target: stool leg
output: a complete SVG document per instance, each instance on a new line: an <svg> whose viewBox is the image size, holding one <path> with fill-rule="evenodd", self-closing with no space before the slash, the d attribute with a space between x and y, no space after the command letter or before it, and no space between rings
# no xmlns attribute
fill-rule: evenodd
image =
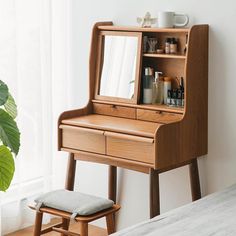
<svg viewBox="0 0 236 236"><path fill-rule="evenodd" d="M35 224L34 231L34 236L39 236L41 235L42 221L43 217L43 213L41 212L36 212Z"/></svg>
<svg viewBox="0 0 236 236"><path fill-rule="evenodd" d="M62 229L67 230L69 229L69 225L70 221L69 219L62 218ZM61 236L65 236L65 234L61 233Z"/></svg>
<svg viewBox="0 0 236 236"><path fill-rule="evenodd" d="M109 235L115 232L115 227L114 214L110 214L106 216L107 230L108 235Z"/></svg>
<svg viewBox="0 0 236 236"><path fill-rule="evenodd" d="M189 170L191 186L192 199L193 201L197 200L201 198L201 194L200 183L198 167L197 159L194 159L189 165Z"/></svg>
<svg viewBox="0 0 236 236"><path fill-rule="evenodd" d="M88 223L82 222L78 222L79 224L79 232L80 236L88 236Z"/></svg>
<svg viewBox="0 0 236 236"><path fill-rule="evenodd" d="M159 187L159 174L157 170L151 169L149 174L150 178L150 218L152 218L160 214L160 204Z"/></svg>

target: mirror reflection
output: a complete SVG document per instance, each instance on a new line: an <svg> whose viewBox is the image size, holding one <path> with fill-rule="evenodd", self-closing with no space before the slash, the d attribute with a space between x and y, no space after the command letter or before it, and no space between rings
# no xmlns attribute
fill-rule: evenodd
<svg viewBox="0 0 236 236"><path fill-rule="evenodd" d="M124 36L104 35L103 38L103 47L101 69L100 87L99 94L105 96L117 97L121 98L132 99L134 93L134 89L136 73L137 52L138 48L138 37L134 36Z"/></svg>

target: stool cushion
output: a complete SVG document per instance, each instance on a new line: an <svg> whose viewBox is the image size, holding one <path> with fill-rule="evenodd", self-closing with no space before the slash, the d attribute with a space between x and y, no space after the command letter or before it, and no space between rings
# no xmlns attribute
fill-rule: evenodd
<svg viewBox="0 0 236 236"><path fill-rule="evenodd" d="M65 190L56 190L42 195L35 199L36 204L36 208L41 208L39 207L44 206L72 213L72 218L74 218L78 215L84 216L94 214L100 211L110 208L114 205L114 202L111 200L78 192Z"/></svg>

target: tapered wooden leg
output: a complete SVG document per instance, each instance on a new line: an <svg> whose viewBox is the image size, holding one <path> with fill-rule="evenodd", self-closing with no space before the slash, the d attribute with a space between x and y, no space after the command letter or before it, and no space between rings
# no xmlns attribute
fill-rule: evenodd
<svg viewBox="0 0 236 236"><path fill-rule="evenodd" d="M109 173L108 180L109 178L108 187L108 198L114 201L114 203L116 203L117 187L117 167L113 166L109 166Z"/></svg>
<svg viewBox="0 0 236 236"><path fill-rule="evenodd" d="M114 201L114 203L116 203L117 189L117 167L113 166L109 166L108 181L108 197L109 199ZM115 229L115 214L113 214L114 227Z"/></svg>
<svg viewBox="0 0 236 236"><path fill-rule="evenodd" d="M150 178L150 218L152 218L160 214L160 205L159 188L159 174L157 170L151 169L149 174Z"/></svg>
<svg viewBox="0 0 236 236"><path fill-rule="evenodd" d="M107 230L108 235L109 235L115 232L115 227L114 214L110 214L106 216Z"/></svg>
<svg viewBox="0 0 236 236"><path fill-rule="evenodd" d="M70 221L69 219L62 218L62 229L67 230L69 229L69 225ZM61 236L67 236L65 234L61 233Z"/></svg>
<svg viewBox="0 0 236 236"><path fill-rule="evenodd" d="M35 224L34 231L34 236L40 236L41 234L42 223L43 213L39 212L36 212Z"/></svg>
<svg viewBox="0 0 236 236"><path fill-rule="evenodd" d="M191 185L192 200L194 201L200 199L201 197L200 181L199 176L198 166L197 159L194 159L189 166L190 179Z"/></svg>
<svg viewBox="0 0 236 236"><path fill-rule="evenodd" d="M68 158L67 173L65 187L65 189L70 190L74 190L74 184L76 168L76 160L74 160L74 154L72 153L70 153Z"/></svg>
<svg viewBox="0 0 236 236"><path fill-rule="evenodd" d="M80 236L88 236L88 223L82 222L78 222L79 224L79 232Z"/></svg>

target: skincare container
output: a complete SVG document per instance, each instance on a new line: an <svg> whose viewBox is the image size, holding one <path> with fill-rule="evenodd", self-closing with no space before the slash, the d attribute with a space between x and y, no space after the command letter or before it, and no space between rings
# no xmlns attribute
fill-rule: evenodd
<svg viewBox="0 0 236 236"><path fill-rule="evenodd" d="M164 84L163 77L158 76L163 73L161 72L155 72L155 78L153 83L152 102L154 104L163 104L164 96L163 97Z"/></svg>
<svg viewBox="0 0 236 236"><path fill-rule="evenodd" d="M168 104L167 103L168 90L171 90L171 80L173 80L169 77L164 77L164 96L163 94L164 98L164 104Z"/></svg>
<svg viewBox="0 0 236 236"><path fill-rule="evenodd" d="M153 73L153 68L149 67L146 67L145 70L145 74L143 78L143 103L146 104L150 104L152 103L153 91L153 84L154 80Z"/></svg>

